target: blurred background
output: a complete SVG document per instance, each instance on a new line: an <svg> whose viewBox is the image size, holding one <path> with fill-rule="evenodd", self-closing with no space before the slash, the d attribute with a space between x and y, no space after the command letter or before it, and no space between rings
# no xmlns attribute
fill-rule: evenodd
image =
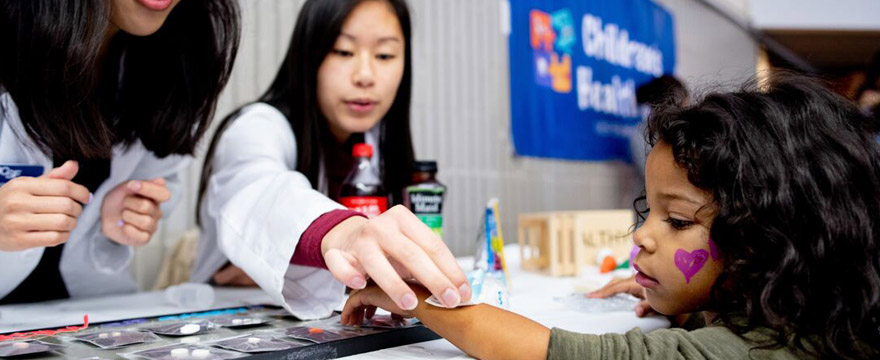
<svg viewBox="0 0 880 360"><path fill-rule="evenodd" d="M457 256L472 255L475 249L487 200L497 196L506 241L515 243L517 214L544 211L632 208L633 195L638 191L637 170L626 160L578 161L516 155L512 134L510 57L508 39L511 28L511 4L506 0L408 0L413 18L413 77L412 130L417 159L438 161L440 181L449 186L444 207L444 240ZM839 92L869 107L878 100L877 54L880 49L880 0L655 0L674 20L675 65L672 73L695 91L736 88L745 80L783 68L827 78ZM302 0L241 0L244 33L232 78L222 96L216 115L219 119L263 93L275 75L286 51ZM186 196L148 246L138 249L132 272L142 289L152 288L163 261L183 235L195 228L195 196L203 158L200 154L186 173Z"/></svg>

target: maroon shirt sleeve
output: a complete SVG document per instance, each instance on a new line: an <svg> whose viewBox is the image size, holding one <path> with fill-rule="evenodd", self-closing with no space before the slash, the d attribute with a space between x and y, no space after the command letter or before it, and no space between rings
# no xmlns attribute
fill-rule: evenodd
<svg viewBox="0 0 880 360"><path fill-rule="evenodd" d="M292 264L327 269L327 266L323 258L321 250L321 242L325 235L334 227L343 221L353 216L358 216L367 217L363 214L355 211L337 209L323 214L311 223L301 236L290 262Z"/></svg>

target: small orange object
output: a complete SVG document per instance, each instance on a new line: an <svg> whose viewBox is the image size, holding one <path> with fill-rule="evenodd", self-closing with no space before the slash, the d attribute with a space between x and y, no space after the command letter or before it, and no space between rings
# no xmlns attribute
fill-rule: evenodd
<svg viewBox="0 0 880 360"><path fill-rule="evenodd" d="M319 328L317 328L311 327L313 328L309 328L309 334L318 334L323 333L323 330Z"/></svg>
<svg viewBox="0 0 880 360"><path fill-rule="evenodd" d="M600 266L600 273L607 273L612 271L617 267L617 263L616 262L612 256L606 256L602 261L602 262Z"/></svg>

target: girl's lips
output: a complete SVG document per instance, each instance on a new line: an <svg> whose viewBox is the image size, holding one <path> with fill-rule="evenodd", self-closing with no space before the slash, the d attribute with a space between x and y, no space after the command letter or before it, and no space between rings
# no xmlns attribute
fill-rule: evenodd
<svg viewBox="0 0 880 360"><path fill-rule="evenodd" d="M156 11L162 11L167 9L171 4L172 0L138 0L138 2L148 9Z"/></svg>
<svg viewBox="0 0 880 360"><path fill-rule="evenodd" d="M659 281L647 275L635 264L633 264L634 268L637 272L635 276L635 281L640 285L646 288L651 288L659 286Z"/></svg>
<svg viewBox="0 0 880 360"><path fill-rule="evenodd" d="M635 281L640 285L646 288L653 288L657 286L659 286L659 282L655 279L648 276L640 272L636 272L638 273L635 276Z"/></svg>

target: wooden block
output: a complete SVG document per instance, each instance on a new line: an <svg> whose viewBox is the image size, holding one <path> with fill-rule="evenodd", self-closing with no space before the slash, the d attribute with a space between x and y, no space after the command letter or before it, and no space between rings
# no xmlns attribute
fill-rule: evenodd
<svg viewBox="0 0 880 360"><path fill-rule="evenodd" d="M634 217L632 210L606 210L604 211L591 211L579 213L576 217L579 241L582 248L578 255L579 261L583 264L594 264L599 250L606 247L612 251L616 259L627 258L633 245L631 232Z"/></svg>
<svg viewBox="0 0 880 360"><path fill-rule="evenodd" d="M595 265L597 252L603 248L609 248L618 260L628 256L632 246L632 236L630 232L634 219L632 210L595 210L593 211L570 211L523 214L519 215L518 234L523 269L535 271L548 270L552 276L571 276L578 275L582 266Z"/></svg>

